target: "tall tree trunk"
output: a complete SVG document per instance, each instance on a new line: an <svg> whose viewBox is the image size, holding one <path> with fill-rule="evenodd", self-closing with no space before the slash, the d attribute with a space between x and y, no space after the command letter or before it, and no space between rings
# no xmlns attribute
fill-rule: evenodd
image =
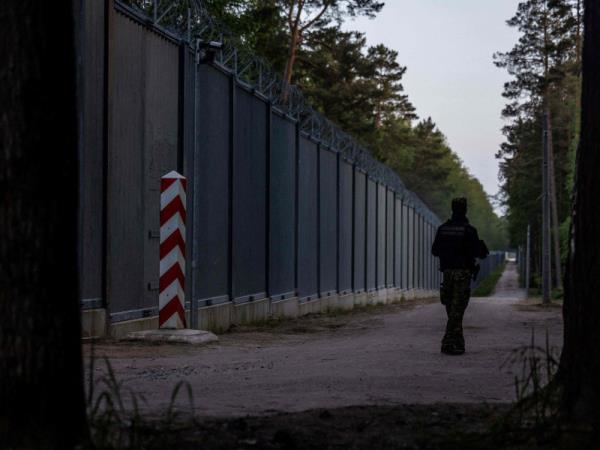
<svg viewBox="0 0 600 450"><path fill-rule="evenodd" d="M581 139L578 149L570 250L565 290L564 315L565 324L564 347L561 359L561 377L565 386L563 410L573 418L599 421L597 412L600 406L600 333L598 326L600 319L600 251L598 241L600 234L600 182L597 177L600 170L600 86L600 57L600 3L596 0L585 0L584 5L584 36L583 49Z"/></svg>
<svg viewBox="0 0 600 450"><path fill-rule="evenodd" d="M297 49L299 44L300 38L300 32L298 24L291 30L290 42L288 52L288 56L285 69L284 76L283 98L284 102L287 102L289 94L289 88L291 85L293 70L297 54Z"/></svg>
<svg viewBox="0 0 600 450"><path fill-rule="evenodd" d="M75 68L73 6L70 1L50 2L34 0L2 0L0 7L0 149L0 447L70 449L82 442L86 428L80 335L80 314L78 302L77 250L77 216L78 174L76 138Z"/></svg>
<svg viewBox="0 0 600 450"><path fill-rule="evenodd" d="M553 145L553 129L550 109L548 106L547 113L548 146L549 158L549 177L550 199L552 219L552 235L554 251L555 273L555 281L557 289L562 289L561 261L560 246L560 240L557 204L555 169Z"/></svg>

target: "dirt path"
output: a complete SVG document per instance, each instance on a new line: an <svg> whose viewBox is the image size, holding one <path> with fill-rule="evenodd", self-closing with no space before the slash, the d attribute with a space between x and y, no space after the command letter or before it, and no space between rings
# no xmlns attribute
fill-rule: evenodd
<svg viewBox="0 0 600 450"><path fill-rule="evenodd" d="M551 345L558 348L562 340L562 323L559 309L525 309L517 307L525 295L517 286L517 273L514 264L509 264L498 284L493 297L472 299L465 318L466 355L448 356L440 353L440 342L445 324L445 313L438 301L410 306L386 306L370 311L339 316L302 319L272 327L225 334L216 345L200 348L172 345L159 346L123 344L104 344L97 347L97 353L109 357L117 376L126 386L146 396L145 412L158 412L167 408L173 388L178 381L185 380L192 386L198 415L233 416L281 411L291 412L317 408L334 408L355 405L379 405L450 403L507 402L514 401L514 367L501 367L514 349L529 344L533 328L541 344L547 329ZM96 376L105 371L99 366Z"/></svg>

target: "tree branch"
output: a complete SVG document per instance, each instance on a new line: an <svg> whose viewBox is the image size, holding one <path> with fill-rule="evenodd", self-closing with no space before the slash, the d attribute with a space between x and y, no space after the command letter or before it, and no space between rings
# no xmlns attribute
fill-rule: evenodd
<svg viewBox="0 0 600 450"><path fill-rule="evenodd" d="M325 0L323 7L319 13L312 19L308 21L305 25L301 26L299 30L301 34L304 30L305 30L311 26L318 20L319 20L329 7L333 1L329 1Z"/></svg>

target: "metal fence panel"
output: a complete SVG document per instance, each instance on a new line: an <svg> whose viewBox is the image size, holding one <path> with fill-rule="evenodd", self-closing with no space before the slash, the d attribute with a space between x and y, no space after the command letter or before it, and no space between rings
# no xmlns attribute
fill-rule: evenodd
<svg viewBox="0 0 600 450"><path fill-rule="evenodd" d="M395 287L400 288L402 287L402 257L403 217L402 212L403 208L401 198L394 196L394 201L395 205L394 212L394 249L393 247L394 255L394 283Z"/></svg>
<svg viewBox="0 0 600 450"><path fill-rule="evenodd" d="M416 240L415 227L415 218L416 214L414 209L409 207L408 212L408 245L409 249L408 254L408 288L412 289L416 287L415 282L415 244Z"/></svg>
<svg viewBox="0 0 600 450"><path fill-rule="evenodd" d="M107 184L108 220L107 279L111 317L112 321L126 320L156 313L158 302L158 272L159 254L158 247L160 176L176 168L178 137L178 47L120 14L115 14L112 81L109 106L111 116L109 144Z"/></svg>
<svg viewBox="0 0 600 450"><path fill-rule="evenodd" d="M270 215L269 232L270 236L269 251L269 295L274 298L292 295L295 289L295 282L294 278L295 266L295 204L296 198L295 187L296 159L295 155L296 135L295 124L276 114L272 114L270 170Z"/></svg>
<svg viewBox="0 0 600 450"><path fill-rule="evenodd" d="M344 293L349 292L352 288L352 267L353 225L353 168L351 164L341 159L340 158L339 169L339 222L338 226L339 232L338 282L338 289L340 293Z"/></svg>
<svg viewBox="0 0 600 450"><path fill-rule="evenodd" d="M317 144L304 137L300 137L299 141L298 176L298 269L298 296L302 299L314 298L318 292L317 265L317 241L318 221L317 206L318 196L317 185L318 163L318 151Z"/></svg>
<svg viewBox="0 0 600 450"><path fill-rule="evenodd" d="M418 212L415 215L415 287L420 288L422 287L422 243L423 239L422 232L422 217Z"/></svg>
<svg viewBox="0 0 600 450"><path fill-rule="evenodd" d="M235 100L233 164L233 203L232 207L233 227L232 243L233 247L232 276L232 286L233 296L236 301L245 301L263 298L266 294L266 206L267 178L266 174L267 156L267 111L265 103L241 87L236 87Z"/></svg>
<svg viewBox="0 0 600 450"><path fill-rule="evenodd" d="M194 290L194 266L192 262L195 258L193 241L194 237L194 210L193 206L195 201L194 193L195 147L195 119L196 97L195 88L197 80L195 57L194 52L186 46L180 46L180 70L179 113L179 138L178 171L187 178L187 189L186 194L189 211L186 217L186 242L190 243L186 249L186 257L189 262L185 268L185 276L187 281L185 285L185 292L186 304L193 298L198 299ZM196 316L191 316L190 325L196 325Z"/></svg>
<svg viewBox="0 0 600 450"><path fill-rule="evenodd" d="M386 187L379 183L377 186L377 256L377 289L385 288L386 282L386 237L387 239L386 230Z"/></svg>
<svg viewBox="0 0 600 450"><path fill-rule="evenodd" d="M377 188L377 183L369 178L367 181L367 215L366 238L366 286L368 291L376 289L377 259Z"/></svg>
<svg viewBox="0 0 600 450"><path fill-rule="evenodd" d="M196 149L194 163L193 195L194 237L192 241L196 270L193 289L195 297L201 301L200 306L229 300L230 240L230 145L232 97L231 79L217 70L204 65L198 68L198 102L196 114L197 120Z"/></svg>
<svg viewBox="0 0 600 450"><path fill-rule="evenodd" d="M337 193L338 181L337 154L320 146L319 151L319 262L320 277L319 278L319 291L321 295L329 295L337 291L337 286Z"/></svg>
<svg viewBox="0 0 600 450"><path fill-rule="evenodd" d="M366 269L365 265L366 259L366 231L367 207L366 203L367 183L367 179L366 174L354 168L354 204L353 225L354 229L353 238L354 247L353 268L353 288L354 292L362 292L366 290Z"/></svg>
<svg viewBox="0 0 600 450"><path fill-rule="evenodd" d="M408 243L409 235L408 208L407 204L403 202L402 207L402 226L401 230L402 236L402 250L401 248L402 260L401 266L402 274L402 289L407 289L409 281L408 271L409 259L409 247Z"/></svg>
<svg viewBox="0 0 600 450"><path fill-rule="evenodd" d="M104 251L104 157L104 128L105 66L104 55L106 38L105 33L105 8L103 2L81 2L83 18L82 30L84 36L79 50L82 68L81 78L83 94L80 99L81 113L82 117L80 134L79 157L80 166L79 171L80 186L79 207L79 264L81 303L83 308L98 308L104 306L103 291Z"/></svg>
<svg viewBox="0 0 600 450"><path fill-rule="evenodd" d="M386 191L387 198L386 205L386 281L386 286L391 288L394 284L394 252L395 244L394 239L395 235L394 231L395 215L395 207L394 194L392 190L388 189Z"/></svg>

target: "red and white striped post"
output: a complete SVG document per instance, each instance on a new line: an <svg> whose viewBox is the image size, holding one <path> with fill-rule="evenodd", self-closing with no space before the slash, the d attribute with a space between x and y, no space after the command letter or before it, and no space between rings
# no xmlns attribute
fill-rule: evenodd
<svg viewBox="0 0 600 450"><path fill-rule="evenodd" d="M159 328L170 329L177 329L186 328L185 307L185 243L186 203L186 188L187 182L186 178L175 171L171 171L161 178L160 221L160 269L159 292Z"/></svg>

